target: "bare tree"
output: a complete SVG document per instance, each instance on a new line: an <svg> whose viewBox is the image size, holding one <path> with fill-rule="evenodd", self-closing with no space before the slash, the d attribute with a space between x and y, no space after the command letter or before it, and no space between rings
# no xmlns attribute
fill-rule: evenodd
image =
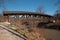
<svg viewBox="0 0 60 40"><path fill-rule="evenodd" d="M57 7L57 11L56 9L54 16L59 19L60 19L60 0L57 0L56 4L55 2L55 6Z"/></svg>
<svg viewBox="0 0 60 40"><path fill-rule="evenodd" d="M4 0L0 0L0 7L2 7L4 3Z"/></svg>
<svg viewBox="0 0 60 40"><path fill-rule="evenodd" d="M42 6L38 6L36 12L40 13L44 13L45 11L44 12L44 7Z"/></svg>
<svg viewBox="0 0 60 40"><path fill-rule="evenodd" d="M0 0L0 7L2 7L4 11L6 8L5 3L8 2L12 3L16 0Z"/></svg>
<svg viewBox="0 0 60 40"><path fill-rule="evenodd" d="M55 7L57 7L57 10L60 10L60 0L56 0L58 1L55 3Z"/></svg>
<svg viewBox="0 0 60 40"><path fill-rule="evenodd" d="M56 0L58 1L54 4L56 5L60 5L60 0Z"/></svg>
<svg viewBox="0 0 60 40"><path fill-rule="evenodd" d="M60 20L60 10L56 10L55 14L54 15L55 18L59 20Z"/></svg>

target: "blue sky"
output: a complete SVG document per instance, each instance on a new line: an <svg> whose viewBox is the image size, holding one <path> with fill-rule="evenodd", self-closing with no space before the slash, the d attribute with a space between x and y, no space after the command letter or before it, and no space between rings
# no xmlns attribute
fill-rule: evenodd
<svg viewBox="0 0 60 40"><path fill-rule="evenodd" d="M16 0L13 2L8 1L10 2L7 1L9 0L5 1L5 4L6 10L13 11L24 11L35 12L36 11L38 6L43 6L46 14L53 15L55 13L56 7L54 4L57 0ZM0 11L2 11L3 7L0 7Z"/></svg>

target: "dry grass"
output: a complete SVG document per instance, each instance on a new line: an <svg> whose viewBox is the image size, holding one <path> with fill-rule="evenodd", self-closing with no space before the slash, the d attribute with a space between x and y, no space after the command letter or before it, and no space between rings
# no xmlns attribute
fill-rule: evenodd
<svg viewBox="0 0 60 40"><path fill-rule="evenodd" d="M16 30L27 37L27 40L45 40L45 39L42 34L41 35L39 29L35 27L35 28L30 27L32 28L31 31L32 32L28 31L29 29L21 27L18 27L14 25L10 25L10 29L11 28L14 30Z"/></svg>

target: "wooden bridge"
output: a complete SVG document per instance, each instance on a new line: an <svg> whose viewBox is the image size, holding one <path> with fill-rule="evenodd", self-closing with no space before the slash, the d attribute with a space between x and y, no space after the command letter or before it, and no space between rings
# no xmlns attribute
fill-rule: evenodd
<svg viewBox="0 0 60 40"><path fill-rule="evenodd" d="M19 24L19 26L22 26L23 23L28 21L29 25L29 26L34 27L42 27L43 26L45 28L51 28L60 29L59 25L60 27L60 20L55 19L54 17L49 15L38 13L33 12L29 12L17 11L4 11L3 14L5 18L8 22L14 22L15 20L16 24ZM12 16L13 16L13 17L12 18Z"/></svg>

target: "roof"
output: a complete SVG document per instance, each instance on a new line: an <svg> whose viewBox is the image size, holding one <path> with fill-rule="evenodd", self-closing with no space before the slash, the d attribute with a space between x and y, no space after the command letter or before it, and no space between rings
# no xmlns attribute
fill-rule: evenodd
<svg viewBox="0 0 60 40"><path fill-rule="evenodd" d="M4 11L3 14L4 16L11 15L38 15L45 16L52 17L52 16L41 13L35 12L31 12L19 11Z"/></svg>

